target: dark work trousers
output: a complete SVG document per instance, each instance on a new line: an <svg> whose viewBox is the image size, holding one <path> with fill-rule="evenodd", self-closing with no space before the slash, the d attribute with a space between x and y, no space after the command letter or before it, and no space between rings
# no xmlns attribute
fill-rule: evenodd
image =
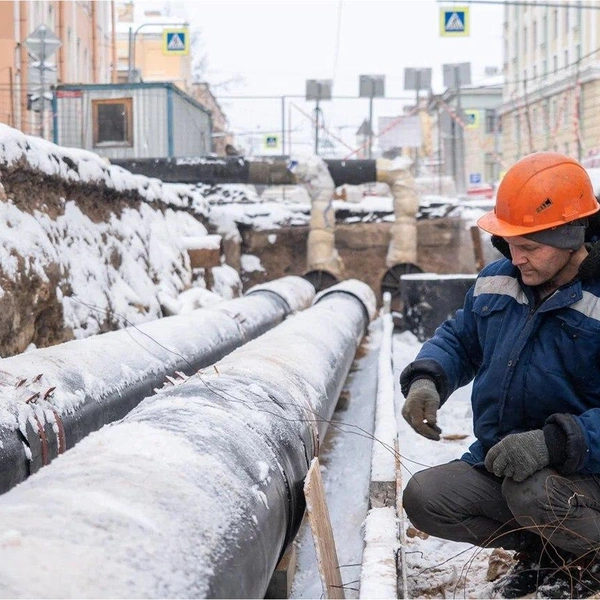
<svg viewBox="0 0 600 600"><path fill-rule="evenodd" d="M484 547L501 547L511 550L522 550L543 537L555 546L581 557L600 546L600 477L580 474L565 477L548 468L539 471L520 483L494 476L483 467L474 467L463 461L458 460L418 472L409 480L403 495L404 509L415 528L434 536Z"/></svg>

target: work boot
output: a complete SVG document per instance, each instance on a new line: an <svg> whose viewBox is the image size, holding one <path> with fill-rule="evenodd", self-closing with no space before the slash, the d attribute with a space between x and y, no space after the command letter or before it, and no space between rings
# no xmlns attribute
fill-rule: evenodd
<svg viewBox="0 0 600 600"><path fill-rule="evenodd" d="M591 559L575 559L561 568L547 574L543 582L538 589L539 596L543 598L560 599L581 599L596 596L600 590L600 563L595 556Z"/></svg>
<svg viewBox="0 0 600 600"><path fill-rule="evenodd" d="M537 543L532 545L527 549L516 552L513 557L516 561L509 571L495 583L492 589L495 597L500 597L510 599L522 597L537 591L545 582L547 577L558 570L561 565L565 564L565 560L570 560L573 556L568 554L568 558L549 544L543 544L541 540Z"/></svg>

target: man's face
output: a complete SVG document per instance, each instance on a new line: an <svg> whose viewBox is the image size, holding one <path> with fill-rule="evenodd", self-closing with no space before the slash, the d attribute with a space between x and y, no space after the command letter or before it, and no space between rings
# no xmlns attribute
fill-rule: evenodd
<svg viewBox="0 0 600 600"><path fill-rule="evenodd" d="M539 286L549 281L563 269L569 261L572 254L570 250L557 248L535 242L520 236L504 238L509 246L513 264L520 270L522 279L525 284L531 286Z"/></svg>

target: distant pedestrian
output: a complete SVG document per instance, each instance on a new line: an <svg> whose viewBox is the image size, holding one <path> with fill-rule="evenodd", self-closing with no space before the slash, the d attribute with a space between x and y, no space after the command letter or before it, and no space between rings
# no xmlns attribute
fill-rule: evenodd
<svg viewBox="0 0 600 600"><path fill-rule="evenodd" d="M228 156L239 156L239 151L231 144L226 144L225 149L225 154Z"/></svg>
<svg viewBox="0 0 600 600"><path fill-rule="evenodd" d="M432 440L440 440L437 411L456 389L473 381L472 404L475 441L460 460L419 471L410 479L404 494L404 505L411 522L422 531L441 538L516 551L514 566L494 586L495 595L511 599L533 593L550 598L585 598L600 591L600 345L600 244L585 246L586 220L600 209L589 176L577 161L555 152L537 152L517 161L507 172L499 186L494 210L479 219L478 227L492 234L492 242L506 257L484 267L456 315L441 325L401 375L401 387L406 399L401 413L415 431Z"/></svg>

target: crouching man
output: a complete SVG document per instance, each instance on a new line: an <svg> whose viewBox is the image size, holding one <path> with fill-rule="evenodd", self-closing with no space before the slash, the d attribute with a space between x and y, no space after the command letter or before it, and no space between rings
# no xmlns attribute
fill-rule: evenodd
<svg viewBox="0 0 600 600"><path fill-rule="evenodd" d="M441 326L401 374L401 387L406 400L401 413L416 432L435 441L441 439L436 412L456 389L473 380L472 406L475 441L461 459L415 473L405 489L403 501L408 517L415 526L430 535L485 547L500 547L515 551L515 564L494 586L497 597L514 598L535 592L551 598L584 598L600 591L600 497L600 244L589 249L584 242L586 218L600 210L587 172L575 160L554 152L538 152L521 159L508 170L498 189L495 210L479 218L478 227L492 234L492 242L507 257L486 265L467 294L463 308Z"/></svg>

